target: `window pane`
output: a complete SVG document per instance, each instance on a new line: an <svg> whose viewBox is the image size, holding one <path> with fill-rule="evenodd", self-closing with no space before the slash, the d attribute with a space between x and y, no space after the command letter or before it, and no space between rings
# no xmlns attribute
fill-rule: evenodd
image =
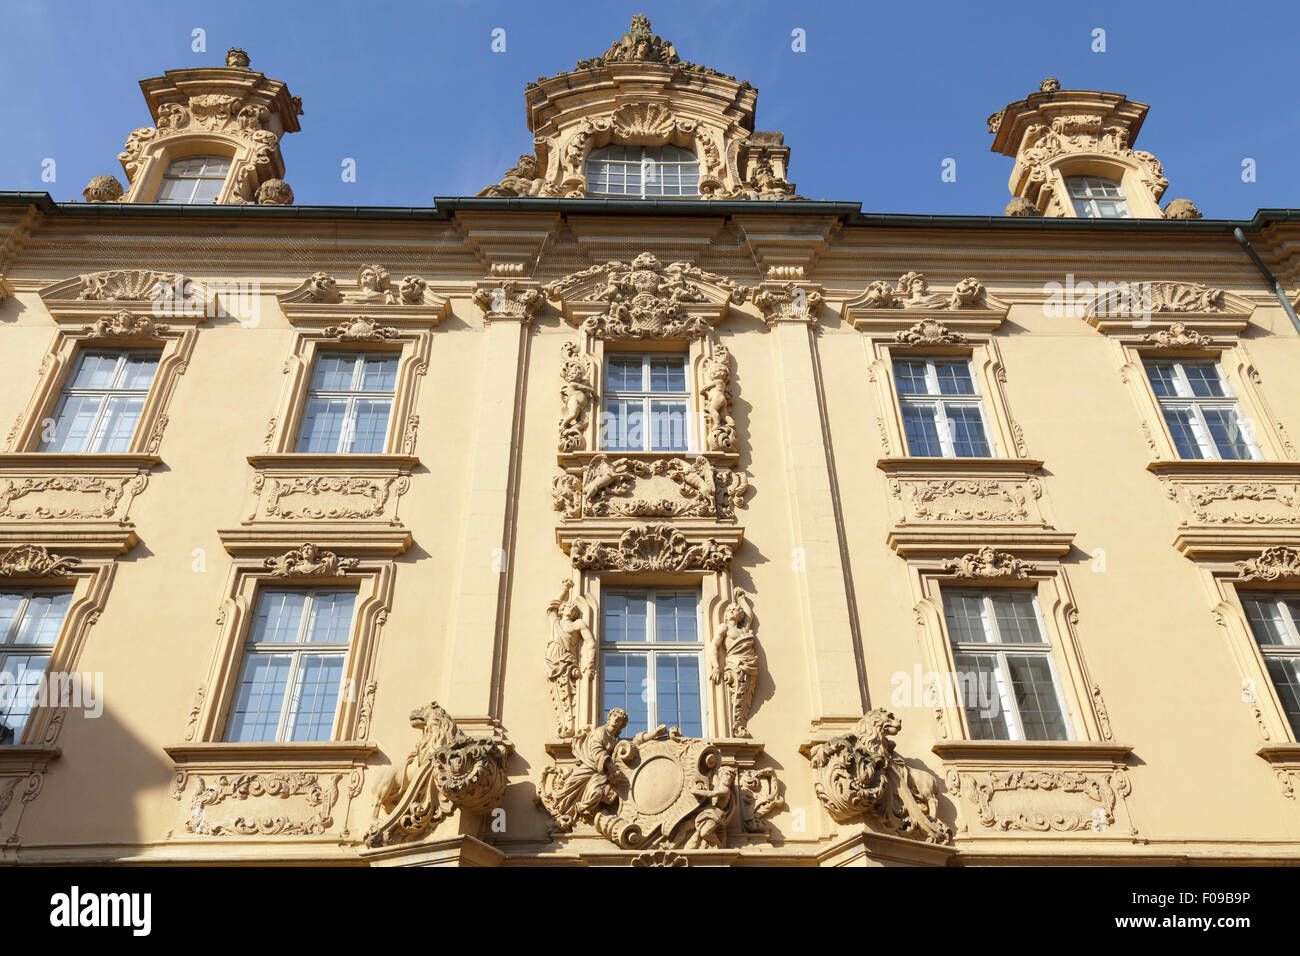
<svg viewBox="0 0 1300 956"><path fill-rule="evenodd" d="M1068 740L1064 719L1061 712L1048 658L1044 655L1015 655L1007 655L1021 724L1027 740Z"/></svg>
<svg viewBox="0 0 1300 956"><path fill-rule="evenodd" d="M1005 682L998 673L998 659L995 655L977 654L956 654L957 684L970 729L971 738L978 740L1010 740L1011 736L1007 709L1002 699Z"/></svg>
<svg viewBox="0 0 1300 956"><path fill-rule="evenodd" d="M927 394L926 369L925 361L895 359L894 364L895 379L900 394Z"/></svg>
<svg viewBox="0 0 1300 956"><path fill-rule="evenodd" d="M313 390L342 391L351 390L357 357L354 353L337 353L323 352L318 355L310 387Z"/></svg>
<svg viewBox="0 0 1300 956"><path fill-rule="evenodd" d="M348 403L346 399L333 399L313 398L308 401L296 448L296 452L335 453L338 449L347 412Z"/></svg>
<svg viewBox="0 0 1300 956"><path fill-rule="evenodd" d="M90 452L103 453L123 452L128 450L142 411L144 401L142 397L126 395L114 395L106 398L104 413L100 418L95 433L90 439L86 449Z"/></svg>
<svg viewBox="0 0 1300 956"><path fill-rule="evenodd" d="M644 404L639 400L606 399L601 424L601 448L613 450L642 450Z"/></svg>
<svg viewBox="0 0 1300 956"><path fill-rule="evenodd" d="M620 707L628 713L629 720L623 735L629 737L649 729L648 692L648 656L644 654L610 653L603 654L602 677L602 714L615 707Z"/></svg>
<svg viewBox="0 0 1300 956"><path fill-rule="evenodd" d="M71 592L38 592L32 594L17 631L13 638L13 643L27 645L53 645L57 640L72 597Z"/></svg>
<svg viewBox="0 0 1300 956"><path fill-rule="evenodd" d="M304 655L300 663L294 695L296 706L291 719L288 735L289 741L323 741L331 739L335 714L340 694L344 660L343 655L312 655Z"/></svg>
<svg viewBox="0 0 1300 956"><path fill-rule="evenodd" d="M958 363L936 363L936 371L940 393L947 395L972 395L976 394L973 382L967 362Z"/></svg>
<svg viewBox="0 0 1300 956"><path fill-rule="evenodd" d="M660 451L687 451L687 406L685 402L671 401L653 401L650 403L652 428L651 433L651 450Z"/></svg>
<svg viewBox="0 0 1300 956"><path fill-rule="evenodd" d="M1002 643L1041 644L1047 643L1040 630L1032 594L1027 591L1011 590L993 594L991 598L996 618L999 639Z"/></svg>
<svg viewBox="0 0 1300 956"><path fill-rule="evenodd" d="M643 643L647 641L647 613L648 591L614 591L606 594L602 601L604 605L604 628L602 637L605 642L636 642Z"/></svg>
<svg viewBox="0 0 1300 956"><path fill-rule="evenodd" d="M151 353L145 354L135 353L127 356L122 380L120 388L136 390L148 390L151 385L155 375L158 363L158 354Z"/></svg>
<svg viewBox="0 0 1300 956"><path fill-rule="evenodd" d="M1268 672L1275 686L1278 696L1293 733L1300 739L1300 658L1274 658L1266 661Z"/></svg>
<svg viewBox="0 0 1300 956"><path fill-rule="evenodd" d="M55 422L53 437L39 446L41 451L49 451L79 453L85 449L91 428L99 411L103 398L96 396L67 396L62 400Z"/></svg>
<svg viewBox="0 0 1300 956"><path fill-rule="evenodd" d="M984 435L981 411L977 406L946 404L945 409L954 448L954 455L958 457L989 457L991 452Z"/></svg>
<svg viewBox="0 0 1300 956"><path fill-rule="evenodd" d="M311 643L348 643L355 596L355 592L315 592L312 596L312 608L308 626L307 641Z"/></svg>
<svg viewBox="0 0 1300 956"><path fill-rule="evenodd" d="M13 744L19 741L27 719L34 705L49 658L45 655L10 654L5 656L0 664L0 685L8 692L0 696L0 744Z"/></svg>
<svg viewBox="0 0 1300 956"><path fill-rule="evenodd" d="M6 643L14 639L12 632L26 596L23 592L0 592L0 643Z"/></svg>
<svg viewBox="0 0 1300 956"><path fill-rule="evenodd" d="M608 387L610 391L642 391L642 360L640 355L610 355L607 360L607 375Z"/></svg>
<svg viewBox="0 0 1300 956"><path fill-rule="evenodd" d="M202 203L211 203L219 193L223 184L220 180L203 179L197 182L190 202L195 204Z"/></svg>
<svg viewBox="0 0 1300 956"><path fill-rule="evenodd" d="M1183 368L1192 390L1192 394L1197 397L1224 397L1226 393L1215 366L1208 364L1184 364Z"/></svg>
<svg viewBox="0 0 1300 956"><path fill-rule="evenodd" d="M1261 596L1242 596L1242 603L1253 634L1258 644L1262 646L1277 646L1291 643L1290 633L1275 595Z"/></svg>
<svg viewBox="0 0 1300 956"><path fill-rule="evenodd" d="M1203 413L1212 439L1221 458L1228 460L1247 460L1252 458L1251 449L1244 433L1236 410L1232 408L1203 408Z"/></svg>
<svg viewBox="0 0 1300 956"><path fill-rule="evenodd" d="M398 364L398 356L379 356L372 355L364 357L360 390L370 392L392 392L395 387Z"/></svg>
<svg viewBox="0 0 1300 956"><path fill-rule="evenodd" d="M234 742L255 741L275 741L292 659L288 654L252 654L247 655L233 704L226 739Z"/></svg>
<svg viewBox="0 0 1300 956"><path fill-rule="evenodd" d="M669 356L653 356L649 357L650 390L654 392L686 392L685 366L686 360L684 356L671 355Z"/></svg>
<svg viewBox="0 0 1300 956"><path fill-rule="evenodd" d="M655 640L659 642L694 642L698 640L696 606L696 595L692 593L675 593L670 592L655 594Z"/></svg>
<svg viewBox="0 0 1300 956"><path fill-rule="evenodd" d="M359 400L354 405L355 425L350 445L344 451L357 454L381 454L384 450L391 403L387 401Z"/></svg>
<svg viewBox="0 0 1300 956"><path fill-rule="evenodd" d="M946 622L953 643L985 643L991 640L985 618L985 605L982 592L948 589L942 590Z"/></svg>
<svg viewBox="0 0 1300 956"><path fill-rule="evenodd" d="M1173 397L1178 395L1177 386L1177 375L1174 365L1170 363L1146 362L1145 364L1154 393L1160 397Z"/></svg>
<svg viewBox="0 0 1300 956"><path fill-rule="evenodd" d="M76 371L68 383L71 388L91 388L104 389L112 386L119 359L119 353L92 352L82 354Z"/></svg>
<svg viewBox="0 0 1300 956"><path fill-rule="evenodd" d="M935 410L933 406L904 403L902 407L905 433L907 438L909 454L913 456L941 457L943 453L935 420Z"/></svg>
<svg viewBox="0 0 1300 956"><path fill-rule="evenodd" d="M260 593L254 618L249 637L249 643L295 643L298 639L307 597L304 592L267 590Z"/></svg>
<svg viewBox="0 0 1300 956"><path fill-rule="evenodd" d="M1162 410L1179 456L1185 459L1203 459L1204 455L1196 438L1193 422L1193 414L1191 409L1162 406Z"/></svg>
<svg viewBox="0 0 1300 956"><path fill-rule="evenodd" d="M659 654L656 660L656 687L657 707L656 722L680 728L683 735L689 737L702 737L702 720L698 655L670 654Z"/></svg>

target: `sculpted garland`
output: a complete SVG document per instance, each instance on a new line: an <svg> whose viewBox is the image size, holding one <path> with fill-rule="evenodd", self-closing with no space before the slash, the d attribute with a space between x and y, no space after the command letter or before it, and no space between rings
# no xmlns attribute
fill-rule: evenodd
<svg viewBox="0 0 1300 956"><path fill-rule="evenodd" d="M734 518L749 485L747 477L741 472L716 468L704 457L689 460L674 458L649 461L600 455L591 460L578 475L566 473L555 477L552 484L553 507L567 518L619 516L650 517L672 517L677 516ZM677 500L667 497L647 498L633 494L638 480L663 476L674 482L680 496Z"/></svg>

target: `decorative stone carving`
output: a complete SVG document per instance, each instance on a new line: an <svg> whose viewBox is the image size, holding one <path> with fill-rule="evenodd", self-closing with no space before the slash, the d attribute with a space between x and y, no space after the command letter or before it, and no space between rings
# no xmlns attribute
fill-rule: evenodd
<svg viewBox="0 0 1300 956"><path fill-rule="evenodd" d="M552 489L555 509L563 512L566 518L619 516L640 517L676 517L680 516L734 518L748 487L748 478L741 472L717 468L705 457L688 460L676 458L647 461L625 458L612 459L600 454L587 463L580 475L564 474L554 478ZM655 478L670 480L676 491L676 497L655 496L655 489L664 490L666 485ZM636 487L643 482L651 486L647 492Z"/></svg>
<svg viewBox="0 0 1300 956"><path fill-rule="evenodd" d="M514 280L508 280L497 283L481 286L474 291L473 302L485 313L485 320L511 319L530 324L533 315L543 300L543 296L540 290L527 283Z"/></svg>
<svg viewBox="0 0 1300 956"><path fill-rule="evenodd" d="M250 63L250 59L248 55L244 50L236 48L232 48L227 51L226 58L226 68L249 69Z"/></svg>
<svg viewBox="0 0 1300 956"><path fill-rule="evenodd" d="M486 197L499 198L521 196L546 196L551 194L546 179L538 175L537 159L530 155L521 155L516 165L509 169L498 183L486 187L477 193L477 197Z"/></svg>
<svg viewBox="0 0 1300 956"><path fill-rule="evenodd" d="M615 570L629 572L646 572L694 570L717 571L729 567L732 557L732 549L712 538L692 546L684 534L669 524L653 524L632 527L623 532L616 544L577 539L572 542L570 554L573 567L586 570Z"/></svg>
<svg viewBox="0 0 1300 956"><path fill-rule="evenodd" d="M111 519L117 514L119 505L128 492L132 497L142 491L147 481L147 475L137 474L129 477L107 478L91 475L57 475L15 479L0 477L0 518L53 520L82 519Z"/></svg>
<svg viewBox="0 0 1300 956"><path fill-rule="evenodd" d="M140 338L155 337L167 332L168 326L164 324L154 323L150 316L134 314L126 310L121 310L114 314L100 317L92 324L83 327L83 331L95 337L123 337Z"/></svg>
<svg viewBox="0 0 1300 956"><path fill-rule="evenodd" d="M270 478L264 501L264 514L270 517L316 519L352 519L373 518L383 515L391 497L404 495L409 487L409 477L366 478L349 476L318 475L303 477Z"/></svg>
<svg viewBox="0 0 1300 956"><path fill-rule="evenodd" d="M704 419L706 445L709 450L735 451L737 438L735 422L729 413L733 399L731 388L730 352L723 346L717 345L705 359L701 371L702 383L700 393Z"/></svg>
<svg viewBox="0 0 1300 956"><path fill-rule="evenodd" d="M905 330L900 330L895 333L894 339L896 343L905 345L924 346L955 344L965 344L968 340L963 333L950 331L943 323L933 319L924 319Z"/></svg>
<svg viewBox="0 0 1300 956"><path fill-rule="evenodd" d="M904 481L890 477L888 487L894 498L905 499L910 510L909 519L923 521L1023 522L1030 517L1025 488L1036 498L1041 497L1041 484L1033 478L1020 482L984 478L928 479L921 481Z"/></svg>
<svg viewBox="0 0 1300 956"><path fill-rule="evenodd" d="M342 301L342 297L337 287L337 280L321 270L312 274L306 282L306 294L308 299L313 302L324 303L334 303Z"/></svg>
<svg viewBox="0 0 1300 956"><path fill-rule="evenodd" d="M81 288L77 298L83 300L146 301L156 299L163 292L163 283L167 283L174 278L166 273L149 270L110 270L80 275Z"/></svg>
<svg viewBox="0 0 1300 956"><path fill-rule="evenodd" d="M113 175L101 175L92 178L83 191L83 199L87 202L119 202L123 196L124 190L122 184Z"/></svg>
<svg viewBox="0 0 1300 956"><path fill-rule="evenodd" d="M359 266L355 288L343 290L333 276L323 271L316 271L296 289L281 297L281 301L291 305L303 303L320 304L349 304L379 306L402 305L426 305L427 280L411 274L403 278L395 291L388 269L378 263Z"/></svg>
<svg viewBox="0 0 1300 956"><path fill-rule="evenodd" d="M729 603L723 608L721 624L715 629L708 646L708 676L711 683L723 685L726 691L732 735L738 737L749 737L747 725L757 678L759 663L756 640L753 628L753 613L749 598L743 589L735 588Z"/></svg>
<svg viewBox="0 0 1300 956"><path fill-rule="evenodd" d="M538 792L539 803L554 817L556 831L566 832L583 823L622 849L717 849L727 846L729 825L748 807L750 813L769 815L784 805L771 771L752 773L742 786L740 768L725 762L719 749L706 741L683 737L676 728L658 727L627 740L619 738L627 723L627 713L614 707L602 727L581 729L572 740L572 762L558 760L543 770ZM756 816L745 825L752 832L762 832L761 818Z"/></svg>
<svg viewBox="0 0 1300 956"><path fill-rule="evenodd" d="M1292 525L1300 523L1297 495L1300 490L1295 484L1283 485L1259 482L1177 483L1162 478L1168 498L1175 501L1181 500L1193 514L1197 522L1210 525Z"/></svg>
<svg viewBox="0 0 1300 956"><path fill-rule="evenodd" d="M1300 550L1287 546L1275 546L1263 549L1258 557L1235 563L1239 569L1238 580L1251 580L1276 581L1300 577Z"/></svg>
<svg viewBox="0 0 1300 956"><path fill-rule="evenodd" d="M1019 770L1004 772L962 773L954 769L947 772L946 787L951 794L960 794L975 805L977 819L981 826L1005 831L1018 830L1041 832L1100 831L1114 824L1117 800L1131 793L1131 785L1123 768L1102 774L1073 771L1047 771ZM1047 812L1024 808L1020 803L1007 812L999 812L993 803L999 794L1019 791L1044 792L1081 795L1096 805L1083 810L1072 810L1060 807Z"/></svg>
<svg viewBox="0 0 1300 956"><path fill-rule="evenodd" d="M1175 199L1170 201L1164 210L1165 219L1181 219L1194 220L1202 218L1202 214L1192 201L1185 199Z"/></svg>
<svg viewBox="0 0 1300 956"><path fill-rule="evenodd" d="M901 730L901 721L882 707L866 713L851 733L809 746L806 752L814 772L815 792L833 819L842 824L866 816L893 833L923 835L927 843L948 844L952 842L952 830L938 818L935 782L928 773L913 773L902 756L895 753L895 742L891 738Z"/></svg>
<svg viewBox="0 0 1300 956"><path fill-rule="evenodd" d="M1168 186L1161 163L1150 153L1129 148L1130 130L1126 125L1106 125L1102 114L1082 114L1056 115L1049 123L1032 123L1026 127L1018 152L1018 164L1025 167L1027 183L1034 187L1050 182L1053 176L1052 167L1055 160L1064 155L1091 153L1130 159L1137 169L1142 183L1156 201Z"/></svg>
<svg viewBox="0 0 1300 956"><path fill-rule="evenodd" d="M672 44L653 34L649 18L642 14L637 14L632 19L629 31L611 45L605 54L593 58L580 60L574 70L593 70L602 68L614 63L656 63L674 67L682 71L733 80L734 76L724 75L713 69L680 60Z"/></svg>
<svg viewBox="0 0 1300 956"><path fill-rule="evenodd" d="M793 321L805 323L815 328L817 324L817 317L824 303L823 295L818 288L806 288L795 282L777 283L765 283L753 294L753 300L763 313L765 321L769 328L782 321Z"/></svg>
<svg viewBox="0 0 1300 956"><path fill-rule="evenodd" d="M1168 329L1145 335L1142 339L1143 343L1164 347L1209 347L1214 343L1212 338L1189 328L1183 322L1174 322Z"/></svg>
<svg viewBox="0 0 1300 956"><path fill-rule="evenodd" d="M890 308L935 310L948 309L979 308L985 299L985 288L978 279L970 277L957 283L948 297L929 291L928 280L920 272L908 272L901 276L894 287L883 281L875 281L868 286L860 300L861 307L872 309L885 309Z"/></svg>
<svg viewBox="0 0 1300 956"><path fill-rule="evenodd" d="M957 559L944 562L942 569L944 573L967 578L1005 578L1025 579L1036 570L1033 565L1015 558L1012 554L996 550L989 545L976 552L967 554Z"/></svg>
<svg viewBox="0 0 1300 956"><path fill-rule="evenodd" d="M333 774L325 783L317 773L274 772L270 773L247 773L234 776L220 775L212 786L208 786L203 776L196 776L197 785L186 827L192 833L211 836L239 835L248 836L255 835L272 836L321 834L333 825L332 810L338 799L342 774ZM268 798L286 800L300 796L315 812L305 819L294 819L287 815L238 815L228 823L214 823L208 819L208 810L228 800L244 801Z"/></svg>
<svg viewBox="0 0 1300 956"><path fill-rule="evenodd" d="M355 316L345 324L326 327L323 331L323 335L336 338L342 341L378 341L391 339L396 337L400 334L398 329L394 327L382 327L373 319L363 316Z"/></svg>
<svg viewBox="0 0 1300 956"><path fill-rule="evenodd" d="M19 577L48 577L66 574L69 569L81 562L76 557L65 557L49 552L46 548L35 545L22 545L10 549L0 559L0 576Z"/></svg>
<svg viewBox="0 0 1300 956"><path fill-rule="evenodd" d="M402 763L395 763L378 779L372 824L364 838L366 847L386 846L421 839L457 810L483 814L498 806L506 790L506 760L512 748L508 744L490 737L470 737L462 733L453 719L435 701L410 713L410 725L421 733L419 742Z"/></svg>
<svg viewBox="0 0 1300 956"><path fill-rule="evenodd" d="M797 194L795 186L776 172L770 161L760 160L751 167L749 178L730 189L723 188L714 181L701 180L700 188L702 197L714 200L758 200L765 201L796 200L805 198Z"/></svg>
<svg viewBox="0 0 1300 956"><path fill-rule="evenodd" d="M567 342L562 346L563 362L561 368L562 383L560 393L562 412L559 422L559 451L564 452L574 451L583 447L591 407L597 393L592 383L595 364L583 354L576 343Z"/></svg>
<svg viewBox="0 0 1300 956"><path fill-rule="evenodd" d="M567 578L562 584L561 595L547 606L551 634L544 654L557 734L564 739L573 735L577 711L579 684L592 685L596 678L598 643L592 626L593 612L589 603L580 595L572 594L573 582Z"/></svg>
<svg viewBox="0 0 1300 956"><path fill-rule="evenodd" d="M589 283L604 282L584 301L609 303L603 314L590 316L582 322L582 331L598 339L634 338L698 338L707 332L710 323L703 315L692 315L685 305L710 302L710 298L698 284L704 281L719 289L729 302L738 304L744 301L749 290L722 276L707 272L684 261L663 265L655 255L645 251L629 263L618 261L593 266L548 284L543 288L548 299L563 300L567 292Z"/></svg>
<svg viewBox="0 0 1300 956"><path fill-rule="evenodd" d="M294 202L294 193L289 184L282 179L273 178L265 181L259 186L256 195L257 203L263 205L272 205L291 206Z"/></svg>
<svg viewBox="0 0 1300 956"><path fill-rule="evenodd" d="M305 543L298 548L289 551L279 556L266 558L263 565L271 571L271 577L325 576L330 577L339 576L357 567L360 559L352 558L341 558L333 552L321 549L309 543Z"/></svg>
<svg viewBox="0 0 1300 956"><path fill-rule="evenodd" d="M1013 197L1008 203L1004 211L1004 215L1011 217L1035 217L1040 215L1036 206L1032 201L1024 197Z"/></svg>

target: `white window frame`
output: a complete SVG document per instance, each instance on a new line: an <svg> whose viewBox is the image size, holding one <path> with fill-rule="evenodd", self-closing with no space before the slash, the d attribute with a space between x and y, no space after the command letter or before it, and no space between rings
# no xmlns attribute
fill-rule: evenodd
<svg viewBox="0 0 1300 956"><path fill-rule="evenodd" d="M1246 418L1242 414L1240 402L1230 388L1218 360L1194 360L1143 356L1143 369L1157 402L1160 414L1174 450L1182 460L1259 460L1262 456L1252 429L1245 427ZM1212 437L1204 413L1205 408L1230 409L1235 417L1238 430L1245 442L1250 455L1247 459L1223 459ZM1200 459L1184 458L1166 415L1166 408L1191 411L1193 437L1202 455ZM1185 370L1186 365L1211 366L1224 394L1220 396L1199 397L1194 395ZM1151 365L1169 365L1173 367L1176 396L1157 395L1151 375Z"/></svg>
<svg viewBox="0 0 1300 956"><path fill-rule="evenodd" d="M1030 591L1037 626L1042 642L1038 644L1002 642L992 597L1008 593L1009 589L986 589L945 585L940 588L940 608L944 631L955 661L959 654L978 654L997 657L998 663L997 673L1009 681L1011 674L1007 659L1008 654L1040 656L1047 661L1057 704L1065 730L1065 740L1075 740L1074 730L1055 660L1055 650L1043 618L1037 592ZM948 621L946 599L949 593L979 594L983 603L982 621L986 636L998 639L983 643L955 641ZM1008 734L1007 741L1023 741L1027 740L1012 685L999 681L998 692L1001 710ZM958 708L970 732L965 704L962 700ZM966 685L958 684L960 690Z"/></svg>
<svg viewBox="0 0 1300 956"><path fill-rule="evenodd" d="M692 421L691 364L688 352L632 352L607 350L604 354L603 378L607 386L602 397L598 441L601 451L667 454L688 454L695 451L695 429ZM607 444L605 424L608 420L608 406L611 401L640 401L642 405L642 448L613 447ZM680 402L685 433L685 447L681 449L655 449L650 447L652 434L651 404L656 401ZM668 356L680 359L682 364L684 387L681 392L651 391L651 360ZM616 391L608 386L610 365L615 359L639 358L641 362L641 390Z"/></svg>
<svg viewBox="0 0 1300 956"><path fill-rule="evenodd" d="M979 413L980 427L990 454L981 457L996 457L997 449L989 429L987 415L979 389L979 384L969 358L961 356L931 356L899 354L891 356L890 373L894 379L898 402L903 445L909 457L928 458L956 458L955 445L943 405L952 404L974 407ZM906 411L909 406L927 406L932 409L942 452L942 456L917 455L912 452L908 439L906 425ZM940 395L936 364L964 364L975 392L968 395ZM923 394L903 393L896 369L898 362L924 362L927 393Z"/></svg>
<svg viewBox="0 0 1300 956"><path fill-rule="evenodd" d="M1264 677L1273 688L1279 702L1284 720L1291 724L1291 719L1281 698L1281 693L1268 669L1270 660L1280 660L1300 662L1300 631L1290 609L1286 604L1287 600L1300 601L1300 592L1272 591L1239 591L1238 595L1242 604L1248 629L1264 663ZM1269 598L1280 607L1285 632L1283 636L1286 642L1282 644L1266 644L1261 641L1245 605L1247 600ZM1300 718L1290 727L1296 739L1300 740Z"/></svg>
<svg viewBox="0 0 1300 956"><path fill-rule="evenodd" d="M699 198L700 163L697 155L691 150L669 144L662 146L637 146L618 144L610 144L590 152L584 166L584 171L588 184L588 195L615 198L651 198L680 199ZM647 192L647 170L674 169L680 186L683 171L692 170L696 191L688 193ZM636 171L639 192L609 192L608 174L616 167L622 169L625 184L631 172ZM610 148L640 149L640 160L610 159L599 159L596 155L599 151ZM667 148L677 149L689 155L690 159L664 160L661 152ZM604 163L604 170L598 172L594 167Z"/></svg>
<svg viewBox="0 0 1300 956"><path fill-rule="evenodd" d="M46 659L42 672L43 681L64 632L75 597L74 589L65 587L0 587L0 594L21 596L21 604L7 633L0 634L0 670L9 657L21 656L44 655ZM32 643L16 644L14 640L30 607L32 598L39 594L51 595L64 594L68 596L68 605L64 610L56 632L48 643ZM15 734L14 739L0 746L13 746L21 743L31 720L32 715L41 704L39 697L26 715L21 729ZM12 692L17 693L21 687L13 687Z"/></svg>
<svg viewBox="0 0 1300 956"><path fill-rule="evenodd" d="M169 162L160 180L155 201L160 204L172 204L179 205L198 204L195 198L202 183L213 182L219 183L217 190L210 201L214 203L219 200L233 165L230 157L218 155L197 155L180 157ZM187 197L183 199L173 198L162 198L163 191L171 182L192 184ZM203 168L196 175L177 175L172 172L178 164L196 161L203 160ZM226 169L219 175L207 173L209 167L213 162L224 163Z"/></svg>
<svg viewBox="0 0 1300 956"><path fill-rule="evenodd" d="M56 428L69 399L87 397L99 399L99 405L82 447L75 449L50 447L43 439L38 446L38 452L59 454L116 454L128 451L133 446L143 418L152 388L157 381L162 359L161 351L154 349L87 348L79 351L50 417ZM111 382L119 382L125 374L128 361L134 356L148 356L154 360L154 370L148 386L142 389L120 387L113 384L103 388L73 386L88 356L116 355L117 361ZM94 447L98 441L102 441L109 400L115 397L139 397L141 404L140 411L124 448L110 450Z"/></svg>
<svg viewBox="0 0 1300 956"><path fill-rule="evenodd" d="M598 701L604 702L605 657L607 653L643 654L647 656L646 702L649 719L649 729L653 730L659 723L656 658L661 655L687 656L693 653L696 657L699 688L701 734L707 737L709 728L709 698L705 659L706 639L701 611L701 590L697 587L640 587L631 585L617 588L602 589L598 673L599 678ZM606 641L605 628L605 604L612 595L626 595L645 593L646 611L646 642ZM656 596L661 595L673 595L687 594L694 598L697 640L693 642L658 642L653 640L656 630Z"/></svg>
<svg viewBox="0 0 1300 956"><path fill-rule="evenodd" d="M308 374L306 391L294 446L295 453L336 454L383 454L388 445L388 436L391 431L401 368L402 353L396 350L374 351L350 351L329 349L317 351ZM309 419L308 411L313 400L317 398L327 400L345 400L346 404L342 426L334 448L329 451L310 452L301 447L306 437L305 429ZM387 398L389 406L387 421L384 428L384 442L379 452L361 452L347 451L355 436L359 402L365 401L371 402ZM345 390L315 389L311 384L322 359L349 356L353 362L353 376L350 388ZM360 388L366 368L365 362L356 360L377 357L396 362L393 388L386 391L367 391Z"/></svg>
<svg viewBox="0 0 1300 956"><path fill-rule="evenodd" d="M1064 176L1066 189L1078 217L1100 219L1119 219L1134 218L1121 183L1103 177L1087 175ZM1122 210L1122 215L1110 216L1101 215L1102 205L1117 210Z"/></svg>
<svg viewBox="0 0 1300 956"><path fill-rule="evenodd" d="M295 587L264 587L257 590L253 612L250 616L222 732L223 739L230 743L238 695L249 665L256 656L291 656L291 662L281 703L276 733L274 740L250 742L266 745L274 743L290 743L287 734L300 705L297 682L303 660L307 657L342 656L341 672L343 676L335 702L330 734L325 740L335 739L340 707L346 687L353 632L356 628L359 600L355 589L332 587L311 588ZM281 593L301 593L306 597L296 639L292 642L253 642L251 638L256 626L258 609L266 596ZM352 594L353 603L347 631L347 642L307 642L314 603L319 596L342 593Z"/></svg>

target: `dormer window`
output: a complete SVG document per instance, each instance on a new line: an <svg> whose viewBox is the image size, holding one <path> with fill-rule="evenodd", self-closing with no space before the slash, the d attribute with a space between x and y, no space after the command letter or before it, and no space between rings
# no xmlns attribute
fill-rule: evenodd
<svg viewBox="0 0 1300 956"><path fill-rule="evenodd" d="M1113 181L1092 176L1071 176L1064 179L1077 216L1081 218L1104 218L1109 219L1132 218L1132 214L1119 184Z"/></svg>
<svg viewBox="0 0 1300 956"><path fill-rule="evenodd" d="M656 147L613 145L594 150L588 157L586 168L589 196L605 196L638 198L661 197L698 197L700 168L697 156L689 150L669 145Z"/></svg>
<svg viewBox="0 0 1300 956"><path fill-rule="evenodd" d="M223 157L199 156L177 160L171 163L164 175L156 202L166 204L209 204L215 201L220 194L230 170L230 159Z"/></svg>

